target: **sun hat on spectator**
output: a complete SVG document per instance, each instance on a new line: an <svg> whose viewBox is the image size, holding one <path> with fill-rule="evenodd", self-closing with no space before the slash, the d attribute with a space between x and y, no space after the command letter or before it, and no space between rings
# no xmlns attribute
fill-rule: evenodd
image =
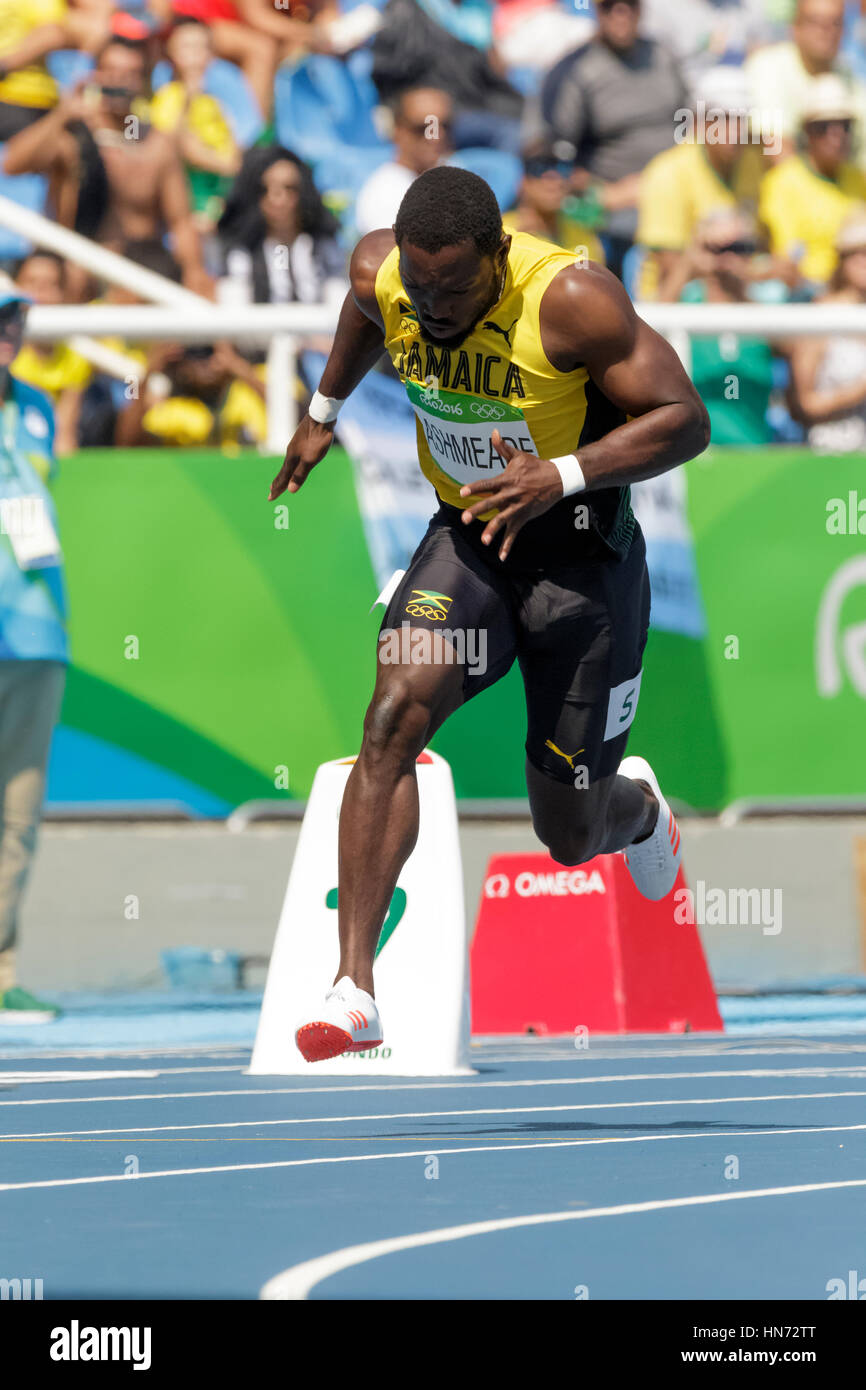
<svg viewBox="0 0 866 1390"><path fill-rule="evenodd" d="M850 120L855 119L857 114L848 89L844 81L838 76L828 73L818 78L811 84L807 98L801 114L801 124L805 126L813 121L839 119Z"/></svg>
<svg viewBox="0 0 866 1390"><path fill-rule="evenodd" d="M707 111L742 112L748 111L750 102L749 86L743 69L729 65L718 65L705 72L695 88L695 96L704 106Z"/></svg>

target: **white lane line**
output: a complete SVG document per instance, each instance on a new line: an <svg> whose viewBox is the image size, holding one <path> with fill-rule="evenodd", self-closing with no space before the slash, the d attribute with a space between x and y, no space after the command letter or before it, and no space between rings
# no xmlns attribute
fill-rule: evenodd
<svg viewBox="0 0 866 1390"><path fill-rule="evenodd" d="M483 1089L589 1085L670 1080L688 1080L726 1078L750 1078L754 1079L847 1076L854 1078L866 1076L866 1066L851 1066L829 1067L720 1070L606 1074L576 1077L505 1080L480 1080L425 1082L402 1081L331 1086L311 1086L215 1091L191 1090L179 1093L149 1093L122 1096L110 1095L45 1098L20 1098L0 1101L0 1106L60 1104L78 1104L113 1101L156 1100L247 1095L251 1096L279 1094L296 1095L374 1092ZM149 1077L153 1073L132 1073ZM0 1083L5 1075L0 1071ZM173 1074L173 1068L165 1074Z"/></svg>
<svg viewBox="0 0 866 1390"><path fill-rule="evenodd" d="M145 1093L117 1096L112 1095L79 1097L33 1098L0 1101L0 1106L25 1106L140 1101L178 1099L189 1100L200 1098L292 1094L292 1088L281 1087L268 1089L255 1090L249 1089L204 1091L192 1090L176 1093Z"/></svg>
<svg viewBox="0 0 866 1390"><path fill-rule="evenodd" d="M864 1127L859 1125L758 1130L698 1132L694 1133L607 1137L573 1140L539 1141L499 1145L485 1144L471 1147L414 1149L409 1151L270 1161L253 1163L139 1172L134 1175L124 1173L0 1184L0 1192L91 1185L112 1182L126 1182L150 1179L303 1167L409 1158L433 1155L456 1155L581 1147L598 1145L736 1138L846 1132Z"/></svg>
<svg viewBox="0 0 866 1390"><path fill-rule="evenodd" d="M64 1082L80 1082L115 1080L142 1079L153 1080L158 1078L159 1073L155 1071L127 1071L82 1071L78 1072L64 1071L47 1072L30 1071L8 1072L0 1071L0 1084L44 1084Z"/></svg>
<svg viewBox="0 0 866 1390"><path fill-rule="evenodd" d="M0 1133L0 1141L139 1133L152 1133L282 1125L365 1123L385 1121L421 1120L458 1117L463 1118L609 1110L640 1109L688 1105L715 1106L726 1104L838 1098L866 1096L866 1091L832 1091L826 1092L683 1099L679 1098L561 1105L474 1108L433 1111L302 1117L283 1117L274 1119L132 1127L7 1134Z"/></svg>
<svg viewBox="0 0 866 1390"><path fill-rule="evenodd" d="M497 1219L454 1226L351 1246L293 1266L275 1276L264 1285L260 1293L260 1299L271 1301L304 1300L318 1283L344 1270L389 1254L501 1231L580 1220L627 1215L753 1199L805 1194L814 1192L866 1186L866 1178L648 1201L574 1211L564 1211Z"/></svg>

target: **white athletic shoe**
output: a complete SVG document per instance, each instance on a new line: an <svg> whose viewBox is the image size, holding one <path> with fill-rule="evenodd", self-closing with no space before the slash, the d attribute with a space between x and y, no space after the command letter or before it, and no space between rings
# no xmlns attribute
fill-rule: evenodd
<svg viewBox="0 0 866 1390"><path fill-rule="evenodd" d="M297 1046L308 1062L322 1061L348 1052L359 1052L382 1043L382 1027L375 1001L370 994L356 987L348 976L344 976L327 992L323 1006L310 1021L298 1026L295 1036Z"/></svg>
<svg viewBox="0 0 866 1390"><path fill-rule="evenodd" d="M631 876L640 893L649 900L658 901L666 897L674 887L681 859L680 832L673 814L661 792L655 775L646 760L637 756L625 757L618 770L619 775L646 782L653 792L659 804L659 812L654 832L641 843L629 845L623 852Z"/></svg>

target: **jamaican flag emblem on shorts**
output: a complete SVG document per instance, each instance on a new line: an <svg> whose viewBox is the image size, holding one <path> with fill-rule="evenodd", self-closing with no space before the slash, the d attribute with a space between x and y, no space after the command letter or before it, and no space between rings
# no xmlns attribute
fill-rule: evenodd
<svg viewBox="0 0 866 1390"><path fill-rule="evenodd" d="M425 618L432 621L444 620L446 616L448 607L452 601L451 597L434 591L413 589L405 611L412 616Z"/></svg>

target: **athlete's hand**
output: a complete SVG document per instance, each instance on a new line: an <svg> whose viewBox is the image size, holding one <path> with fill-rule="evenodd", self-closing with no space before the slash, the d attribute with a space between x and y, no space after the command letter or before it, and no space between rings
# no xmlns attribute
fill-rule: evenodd
<svg viewBox="0 0 866 1390"><path fill-rule="evenodd" d="M282 466L271 484L268 500L273 501L287 489L292 494L299 489L315 465L320 462L331 446L334 436L334 423L322 424L305 415L295 432L288 446Z"/></svg>
<svg viewBox="0 0 866 1390"><path fill-rule="evenodd" d="M542 514L563 497L562 478L556 466L550 461L516 449L505 441L497 429L491 435L494 450L505 460L507 466L498 477L460 488L460 495L464 497L483 494L483 499L462 512L462 521L467 524L494 506L498 508L497 514L487 524L481 538L482 542L489 545L497 534L505 528L498 556L504 561L510 551L515 537L526 522Z"/></svg>

